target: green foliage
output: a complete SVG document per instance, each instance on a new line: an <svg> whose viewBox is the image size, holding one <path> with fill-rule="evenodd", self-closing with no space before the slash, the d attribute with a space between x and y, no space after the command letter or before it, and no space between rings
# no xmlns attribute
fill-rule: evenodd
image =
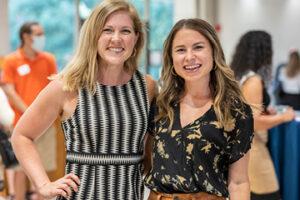
<svg viewBox="0 0 300 200"><path fill-rule="evenodd" d="M68 60L74 49L75 19L75 8L76 0L48 0L44 1L32 0L9 0L9 20L11 45L14 50L19 46L19 38L18 34L20 26L27 21L38 21L44 28L46 36L46 51L53 53L56 57L59 69L62 69ZM149 28L150 34L149 47L150 51L162 51L163 43L173 24L173 0L150 0L150 19ZM144 19L145 0L130 0L135 6L142 19ZM102 1L100 0L81 0L87 7L91 9ZM150 66L150 73L156 78L158 78L158 72L161 66ZM142 60L142 63L145 63L145 55Z"/></svg>
<svg viewBox="0 0 300 200"><path fill-rule="evenodd" d="M162 49L162 46L168 34L172 27L173 23L173 1L159 0L153 0L151 1L150 10L150 49L153 50L158 50Z"/></svg>
<svg viewBox="0 0 300 200"><path fill-rule="evenodd" d="M40 23L44 28L46 37L46 48L45 50L50 52L55 55L60 69L66 64L67 58L73 51L74 37L75 27L74 29L75 9L75 1L71 0L49 0L45 1L29 0L9 0L9 17L10 33L11 45L13 49L16 49L20 43L18 34L20 26L25 22L30 21L36 21Z"/></svg>

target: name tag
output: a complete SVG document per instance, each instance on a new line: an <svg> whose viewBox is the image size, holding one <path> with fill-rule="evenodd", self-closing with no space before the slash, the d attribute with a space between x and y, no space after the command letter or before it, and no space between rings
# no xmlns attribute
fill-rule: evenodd
<svg viewBox="0 0 300 200"><path fill-rule="evenodd" d="M24 64L20 66L17 68L17 70L19 75L22 76L26 75L30 73L30 68L28 64Z"/></svg>

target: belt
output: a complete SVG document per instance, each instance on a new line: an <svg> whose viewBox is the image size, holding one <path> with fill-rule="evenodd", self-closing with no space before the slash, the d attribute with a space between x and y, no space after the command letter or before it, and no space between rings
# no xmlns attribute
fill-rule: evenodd
<svg viewBox="0 0 300 200"><path fill-rule="evenodd" d="M82 153L67 151L66 160L67 162L80 164L95 165L132 165L141 163L143 159L143 155L139 154L104 154L86 153Z"/></svg>
<svg viewBox="0 0 300 200"><path fill-rule="evenodd" d="M148 199L149 200L227 200L227 198L214 195L203 192L195 193L182 193L170 194L162 193L151 191L149 196Z"/></svg>

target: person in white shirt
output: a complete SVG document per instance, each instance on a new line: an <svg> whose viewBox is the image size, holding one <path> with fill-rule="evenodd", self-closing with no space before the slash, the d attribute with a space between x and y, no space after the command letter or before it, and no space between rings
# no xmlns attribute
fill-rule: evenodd
<svg viewBox="0 0 300 200"><path fill-rule="evenodd" d="M278 99L278 104L283 105L288 105L292 107L296 110L300 110L300 59L299 52L296 50L292 50L289 56L289 60L286 66L282 67L279 72L279 78L280 89Z"/></svg>
<svg viewBox="0 0 300 200"><path fill-rule="evenodd" d="M14 117L14 113L12 109L9 104L8 100L4 92L1 87L1 82L0 85L0 129L6 131L10 129L13 123ZM3 165L1 155L0 157L0 191L4 189L4 167ZM3 199L3 196L2 198L0 194L0 199Z"/></svg>
<svg viewBox="0 0 300 200"><path fill-rule="evenodd" d="M14 113L12 109L9 104L8 100L5 94L0 85L0 128L2 128L6 130L10 128L12 125L14 118Z"/></svg>

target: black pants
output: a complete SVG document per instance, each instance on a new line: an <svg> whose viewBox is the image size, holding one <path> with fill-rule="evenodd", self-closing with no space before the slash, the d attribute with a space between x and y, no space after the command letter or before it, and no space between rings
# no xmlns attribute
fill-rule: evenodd
<svg viewBox="0 0 300 200"><path fill-rule="evenodd" d="M283 105L288 105L292 107L296 110L300 110L300 95L298 94L292 94L282 93L278 100L278 104Z"/></svg>
<svg viewBox="0 0 300 200"><path fill-rule="evenodd" d="M258 194L251 192L251 200L281 200L280 192L278 191L274 192L265 194Z"/></svg>

